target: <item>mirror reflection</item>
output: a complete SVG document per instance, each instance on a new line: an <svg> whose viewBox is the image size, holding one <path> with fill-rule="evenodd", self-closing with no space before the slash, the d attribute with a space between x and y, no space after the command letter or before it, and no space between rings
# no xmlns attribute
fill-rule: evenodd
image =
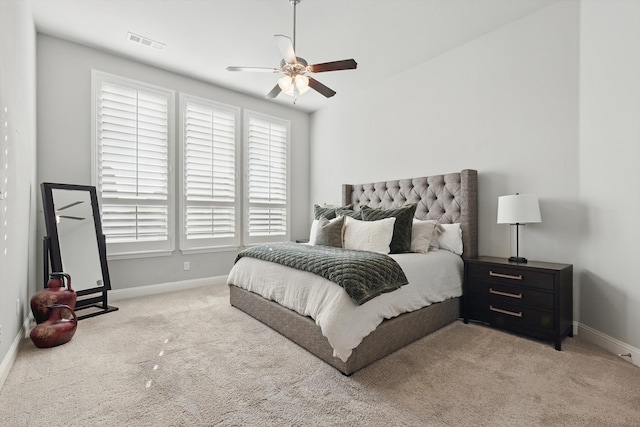
<svg viewBox="0 0 640 427"><path fill-rule="evenodd" d="M52 191L62 266L62 270L70 275L72 279L72 286L76 291L103 286L102 273L90 197L89 193L85 191L54 189Z"/></svg>

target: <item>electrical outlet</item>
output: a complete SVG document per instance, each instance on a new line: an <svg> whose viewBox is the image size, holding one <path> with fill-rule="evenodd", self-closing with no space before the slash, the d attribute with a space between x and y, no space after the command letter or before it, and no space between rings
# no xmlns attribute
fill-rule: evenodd
<svg viewBox="0 0 640 427"><path fill-rule="evenodd" d="M186 261L188 262L184 262L184 269L185 271L190 270L190 262Z"/></svg>

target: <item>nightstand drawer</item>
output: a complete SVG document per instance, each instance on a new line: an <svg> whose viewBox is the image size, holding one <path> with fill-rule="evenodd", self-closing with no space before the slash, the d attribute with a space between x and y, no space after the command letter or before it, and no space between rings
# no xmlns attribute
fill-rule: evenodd
<svg viewBox="0 0 640 427"><path fill-rule="evenodd" d="M470 264L468 267L468 274L470 278L476 278L497 283L520 286L520 285L536 287L553 291L554 289L554 279L553 274L543 272L530 269L507 266L480 264Z"/></svg>
<svg viewBox="0 0 640 427"><path fill-rule="evenodd" d="M514 304L511 304L485 299L474 301L470 308L473 318L486 322L494 326L505 328L526 327L541 329L552 331L554 326L553 322L554 316L553 312L542 311Z"/></svg>
<svg viewBox="0 0 640 427"><path fill-rule="evenodd" d="M525 287L515 287L498 283L494 283L477 280L474 280L469 283L468 290L469 294L473 300L487 299L488 300L532 307L542 310L553 311L553 294L548 292L544 292Z"/></svg>

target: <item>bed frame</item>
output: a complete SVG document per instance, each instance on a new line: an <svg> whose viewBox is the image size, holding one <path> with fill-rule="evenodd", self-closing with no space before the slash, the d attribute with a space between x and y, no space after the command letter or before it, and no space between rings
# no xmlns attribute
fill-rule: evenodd
<svg viewBox="0 0 640 427"><path fill-rule="evenodd" d="M348 375L429 334L454 321L460 317L460 298L452 298L384 321L360 343L346 362L334 357L332 348L313 319L299 314L261 296L230 284L230 304L259 320L342 372ZM478 220L477 171L467 169L460 172L426 177L357 185L343 185L343 205L353 204L356 211L364 204L374 208L395 208L406 204L417 203L415 217L419 219L435 219L443 223L461 223L465 258L475 258L478 254Z"/></svg>

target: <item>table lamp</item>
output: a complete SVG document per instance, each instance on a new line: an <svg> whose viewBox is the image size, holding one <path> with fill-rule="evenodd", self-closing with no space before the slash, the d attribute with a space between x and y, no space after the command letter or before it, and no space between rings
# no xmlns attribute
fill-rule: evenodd
<svg viewBox="0 0 640 427"><path fill-rule="evenodd" d="M520 256L521 236L520 227L528 223L541 223L541 217L538 200L536 196L532 194L516 194L514 195L499 196L498 203L497 224L510 224L516 227L511 227L511 255L508 262L519 263L527 263L527 259ZM515 242L515 257L513 252ZM513 235L515 228L515 236Z"/></svg>

